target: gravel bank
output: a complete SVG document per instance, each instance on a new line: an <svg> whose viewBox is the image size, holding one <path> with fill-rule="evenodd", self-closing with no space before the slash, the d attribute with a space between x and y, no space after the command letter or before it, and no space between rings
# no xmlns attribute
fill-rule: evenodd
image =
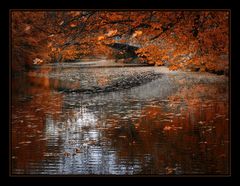
<svg viewBox="0 0 240 186"><path fill-rule="evenodd" d="M53 81L59 81L62 86L57 89L64 92L79 92L89 94L93 93L106 92L116 91L126 89L144 84L152 81L160 77L161 73L154 71L153 67L124 67L120 68L83 68L85 69L77 68L54 68L46 72L41 70L37 73L33 73L35 77L43 77L48 78ZM75 86L68 86L70 84Z"/></svg>
<svg viewBox="0 0 240 186"><path fill-rule="evenodd" d="M177 85L181 84L185 84L192 85L190 84L213 83L228 83L228 77L224 76L220 76L208 73L192 72L174 71L170 71L165 67L124 67L122 68L83 68L85 69L77 68L53 68L47 71L40 71L34 74L35 77L43 77L48 78L53 81L59 81L61 86L57 87L58 91L69 92L77 92L87 94L106 92L118 91L123 89L127 89L145 84L164 76L167 81L170 82L169 86L173 84Z"/></svg>

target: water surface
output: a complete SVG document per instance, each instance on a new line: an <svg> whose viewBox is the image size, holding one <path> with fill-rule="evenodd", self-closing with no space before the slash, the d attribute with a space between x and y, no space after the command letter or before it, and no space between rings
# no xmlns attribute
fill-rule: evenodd
<svg viewBox="0 0 240 186"><path fill-rule="evenodd" d="M67 82L41 77L24 76L12 78L12 111L11 126L12 174L59 174L90 175L94 174L101 175L164 175L168 174L181 175L207 174L211 175L220 174L229 174L229 138L228 89L226 83L209 84L201 83L190 85L184 83L177 84L170 80L168 76L164 76L147 84L129 89L115 92L92 94L63 93L57 89L61 86L80 86L78 83L74 85ZM94 68L92 74L98 80L98 74ZM86 69L81 69L78 74L86 74ZM87 69L87 73L91 73L91 69Z"/></svg>

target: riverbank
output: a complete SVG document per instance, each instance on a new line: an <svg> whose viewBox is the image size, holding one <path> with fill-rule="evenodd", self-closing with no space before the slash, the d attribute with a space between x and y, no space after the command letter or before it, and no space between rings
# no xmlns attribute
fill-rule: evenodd
<svg viewBox="0 0 240 186"><path fill-rule="evenodd" d="M229 78L221 74L221 76L208 73L200 72L186 72L178 70L179 71L171 71L166 67L139 67L130 67L108 68L109 67L101 68L77 68L49 67L46 71L46 66L43 68L28 74L29 76L49 79L52 81L57 82L62 85L55 88L59 91L70 93L73 92L79 93L90 94L105 92L119 91L125 89L127 89L145 84L155 80L162 77L162 76L166 76L167 81L165 86L172 84L180 85L183 84L192 85L190 84L209 83L227 83Z"/></svg>
<svg viewBox="0 0 240 186"><path fill-rule="evenodd" d="M72 62L54 63L46 64L42 66L35 66L35 68L53 67L54 68L110 68L127 67L136 67L149 66L148 64L140 63L132 63L116 62L116 60L114 59L109 59L107 60L103 59L101 60L92 60L86 61Z"/></svg>

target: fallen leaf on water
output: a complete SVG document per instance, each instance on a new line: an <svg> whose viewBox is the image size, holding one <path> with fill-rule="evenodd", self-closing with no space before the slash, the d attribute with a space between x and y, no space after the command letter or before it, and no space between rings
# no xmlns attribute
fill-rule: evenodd
<svg viewBox="0 0 240 186"><path fill-rule="evenodd" d="M30 138L35 137L35 135L27 135L25 136Z"/></svg>
<svg viewBox="0 0 240 186"><path fill-rule="evenodd" d="M164 168L166 169L166 174L171 174L177 169L175 168L168 167Z"/></svg>
<svg viewBox="0 0 240 186"><path fill-rule="evenodd" d="M222 117L224 117L226 115L216 114L215 119Z"/></svg>
<svg viewBox="0 0 240 186"><path fill-rule="evenodd" d="M44 141L48 139L49 138L41 138L37 141Z"/></svg>
<svg viewBox="0 0 240 186"><path fill-rule="evenodd" d="M67 157L69 157L71 154L68 152L64 152L64 156Z"/></svg>
<svg viewBox="0 0 240 186"><path fill-rule="evenodd" d="M32 142L30 141L22 141L24 142L19 142L19 144L30 144Z"/></svg>
<svg viewBox="0 0 240 186"><path fill-rule="evenodd" d="M46 157L52 157L50 156L55 157L59 156L59 153L49 153L45 152L44 155Z"/></svg>
<svg viewBox="0 0 240 186"><path fill-rule="evenodd" d="M174 127L174 129L183 129L183 127Z"/></svg>
<svg viewBox="0 0 240 186"><path fill-rule="evenodd" d="M168 131L172 129L173 128L169 126L165 126L163 129L164 131Z"/></svg>
<svg viewBox="0 0 240 186"><path fill-rule="evenodd" d="M121 138L126 138L126 136L118 136Z"/></svg>
<svg viewBox="0 0 240 186"><path fill-rule="evenodd" d="M75 148L75 152L78 153L80 153L80 151L81 153L80 148Z"/></svg>
<svg viewBox="0 0 240 186"><path fill-rule="evenodd" d="M164 122L171 122L171 120L166 119L164 119L160 121Z"/></svg>
<svg viewBox="0 0 240 186"><path fill-rule="evenodd" d="M165 113L164 115L168 116L169 115L174 115L174 113Z"/></svg>
<svg viewBox="0 0 240 186"><path fill-rule="evenodd" d="M213 130L210 128L205 131L207 132L211 132Z"/></svg>
<svg viewBox="0 0 240 186"><path fill-rule="evenodd" d="M107 130L107 128L99 127L98 130Z"/></svg>
<svg viewBox="0 0 240 186"><path fill-rule="evenodd" d="M34 112L40 112L38 111L43 110L38 108L34 110L36 111Z"/></svg>

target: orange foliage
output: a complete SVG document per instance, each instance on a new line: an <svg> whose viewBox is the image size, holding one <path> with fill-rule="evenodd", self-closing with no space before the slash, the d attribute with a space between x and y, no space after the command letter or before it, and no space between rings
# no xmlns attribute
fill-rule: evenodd
<svg viewBox="0 0 240 186"><path fill-rule="evenodd" d="M85 55L91 55L98 49L98 45L105 45L116 42L132 44L140 47L136 52L140 59L138 60L151 64L171 66L175 69L179 68L206 71L228 71L229 29L229 11L121 11L64 11L50 12L39 11L35 12L21 11L12 11L12 42L13 60L30 65L35 58L41 59L45 62L60 62L66 60L74 60ZM108 47L102 47L102 54L110 54L111 49Z"/></svg>
<svg viewBox="0 0 240 186"><path fill-rule="evenodd" d="M62 58L67 61L68 60L73 60L77 59L79 55L79 51L75 49L75 47L74 46L70 46L70 47L62 52Z"/></svg>
<svg viewBox="0 0 240 186"><path fill-rule="evenodd" d="M174 70L173 71L178 69L178 67L174 65L173 65L169 67L170 70Z"/></svg>
<svg viewBox="0 0 240 186"><path fill-rule="evenodd" d="M162 59L160 55L159 54L160 52L158 47L154 45L151 45L147 46L148 47L138 49L136 52L139 57L143 58L144 61L145 59L147 63L150 64L163 65Z"/></svg>

